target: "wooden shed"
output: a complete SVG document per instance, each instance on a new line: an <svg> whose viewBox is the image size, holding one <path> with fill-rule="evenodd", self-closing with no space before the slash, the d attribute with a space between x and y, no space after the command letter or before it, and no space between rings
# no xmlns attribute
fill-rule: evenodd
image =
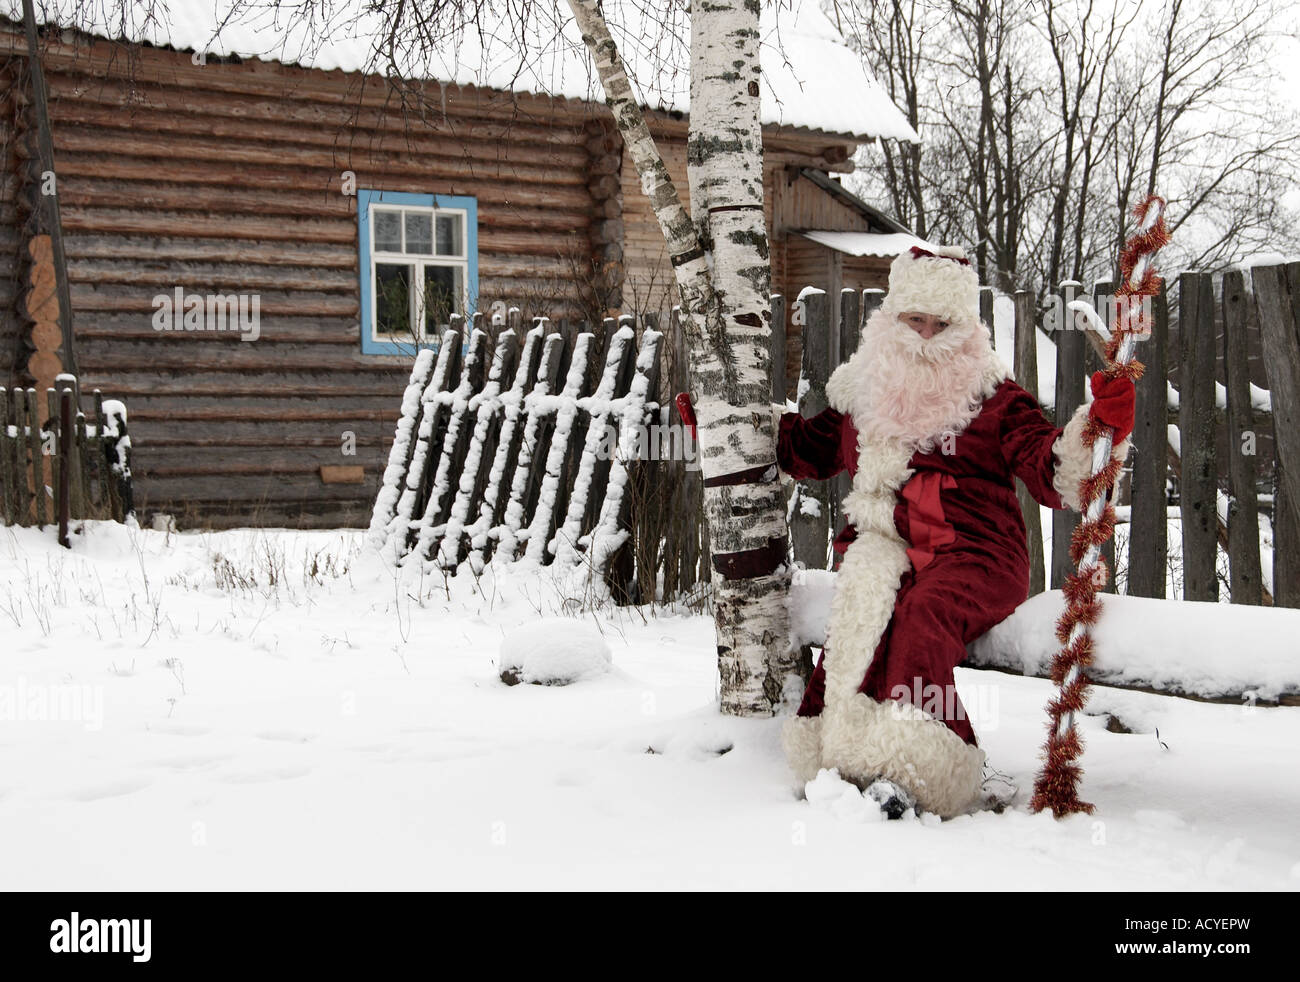
<svg viewBox="0 0 1300 982"><path fill-rule="evenodd" d="M404 105L387 78L350 68L346 57L269 60L198 47L184 30L146 44L91 27L43 29L39 49L70 293L72 334L57 351L60 371L74 366L83 387L124 401L130 413L137 501L141 513L173 513L182 527L258 524L321 527L363 524L380 479L416 345L434 344L446 315L516 306L531 314L590 320L614 309L640 312L671 307L673 288L660 234L608 110L598 99L433 79L407 87ZM854 254L834 234L901 236L907 231L845 191L832 174L851 171L857 148L879 136L908 138L906 122L876 91L867 118L859 104L838 131L822 105L804 112L786 103L780 119L764 124L764 145L774 290L883 286L887 258ZM4 384L49 385L54 361L39 358L24 294L35 276L31 250L41 193L39 98L21 20L0 20L0 346ZM661 104L649 107L651 128L684 190L687 116Z"/></svg>

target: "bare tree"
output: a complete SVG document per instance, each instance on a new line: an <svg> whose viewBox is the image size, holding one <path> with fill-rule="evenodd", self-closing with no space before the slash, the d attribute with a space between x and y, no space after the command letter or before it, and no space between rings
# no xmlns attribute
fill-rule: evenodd
<svg viewBox="0 0 1300 982"><path fill-rule="evenodd" d="M998 0L947 0L915 7L902 0L835 0L849 36L922 134L923 150L886 145L881 167L861 166L854 174L862 193L887 202L923 236L971 244L984 281L1006 289L1113 275L1113 258L1126 235L1130 206L1155 187L1169 199L1175 242L1169 258L1178 267L1220 268L1262 248L1290 251L1300 246L1299 224L1282 201L1295 182L1300 133L1293 107L1269 96L1275 77L1268 58L1285 9L1277 0L1247 0L1229 7L1207 0L1040 0L1027 4ZM916 166L897 166L900 156Z"/></svg>

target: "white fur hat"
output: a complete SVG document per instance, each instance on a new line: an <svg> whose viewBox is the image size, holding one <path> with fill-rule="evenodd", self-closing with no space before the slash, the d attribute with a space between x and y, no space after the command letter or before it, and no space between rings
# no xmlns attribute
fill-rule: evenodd
<svg viewBox="0 0 1300 982"><path fill-rule="evenodd" d="M889 289L881 307L896 315L910 311L929 313L954 324L979 322L979 277L959 246L942 246L931 252L917 246L900 254L892 263L889 276Z"/></svg>

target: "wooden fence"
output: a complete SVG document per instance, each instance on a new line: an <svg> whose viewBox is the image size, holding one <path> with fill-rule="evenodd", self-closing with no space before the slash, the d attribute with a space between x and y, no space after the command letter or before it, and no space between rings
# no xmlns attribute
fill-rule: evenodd
<svg viewBox="0 0 1300 982"><path fill-rule="evenodd" d="M81 407L75 378L60 375L57 388L47 388L43 402L34 388L0 389L0 512L6 525L58 525L60 544L68 545L68 524L72 519L107 518L124 521L134 510L130 469L126 411L121 402L105 401L97 389L93 395L93 420L88 420Z"/></svg>
<svg viewBox="0 0 1300 982"><path fill-rule="evenodd" d="M1184 273L1154 304L1154 331L1137 352L1148 368L1139 384L1134 449L1114 499L1127 523L1127 551L1117 564L1129 595L1165 598L1169 575L1168 516L1181 517L1181 597L1212 602L1224 586L1233 603L1300 607L1300 476L1300 438L1300 262L1251 269L1249 291L1244 273ZM1018 384L1038 392L1037 349L1040 337L1050 337L1056 348L1055 420L1063 424L1084 400L1087 377L1101 366L1101 338L1071 304L1088 300L1109 323L1111 285L1101 281L1085 292L1080 283L1066 282L1041 299L1027 290L1009 298L1014 320L1014 350L1008 353ZM807 291L802 299L803 368L798 388L800 412L811 416L825 406L825 383L832 369L854 352L862 323L883 298L881 291L843 292L836 312L825 294ZM844 477L824 482L801 482L795 493L817 505L791 508L794 557L809 568L828 568L831 537L843 520L840 504L849 484ZM1040 510L1021 489L1022 508L1030 537L1031 594L1060 587L1070 569L1068 542L1079 517L1070 511L1052 512L1050 568L1043 555ZM1272 539L1271 560L1261 558L1260 516L1267 517ZM982 317L992 325L994 295L982 291ZM1041 310L1059 311L1054 324ZM1106 557L1115 565L1114 539Z"/></svg>
<svg viewBox="0 0 1300 982"><path fill-rule="evenodd" d="M442 336L437 354L427 350L418 356L404 396L401 417L370 525L370 540L397 563L426 562L453 573L466 559L477 572L490 560L587 566L607 583L614 597L625 602L687 593L707 578L708 554L702 519L702 485L694 459L694 444L666 393L688 389L684 337L674 318L662 330L655 314L606 320L597 332L581 324L537 318L526 332L515 309L502 322L489 325L476 314L467 336L459 319Z"/></svg>

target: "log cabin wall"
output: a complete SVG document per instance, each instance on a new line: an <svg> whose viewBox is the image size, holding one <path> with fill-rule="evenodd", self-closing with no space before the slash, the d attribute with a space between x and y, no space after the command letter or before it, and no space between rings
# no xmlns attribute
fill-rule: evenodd
<svg viewBox="0 0 1300 982"><path fill-rule="evenodd" d="M410 368L410 357L361 354L357 198L341 193L344 173L351 170L357 188L475 196L478 208L479 308L498 300L559 317L583 314L581 278L592 257L593 200L587 185L593 110L583 103L450 88L432 95L437 111L424 119L404 118L382 80L260 62L195 64L189 54L154 48L134 49L78 38L76 43L49 43L45 61L82 385L125 401L129 409L140 514L170 511L184 527L271 524L308 527L364 524L381 476ZM194 294L259 294L261 338L242 343L238 333L155 332L153 298L179 286ZM20 36L0 36L0 59L15 53ZM0 249L10 250L12 232L0 224ZM361 483L326 483L325 477L354 479L360 466ZM5 199L0 218L13 214Z"/></svg>

